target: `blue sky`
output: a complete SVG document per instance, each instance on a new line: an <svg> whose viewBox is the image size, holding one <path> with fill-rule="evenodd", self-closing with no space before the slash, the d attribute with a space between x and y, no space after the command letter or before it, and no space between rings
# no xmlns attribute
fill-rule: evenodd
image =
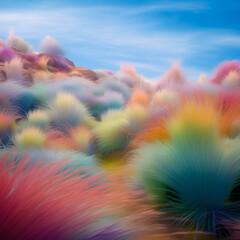
<svg viewBox="0 0 240 240"><path fill-rule="evenodd" d="M196 80L199 74L203 72L210 76L213 70L220 62L225 60L240 59L240 0L182 1L173 0L167 1L125 0L119 1L69 0L35 1L0 1L0 38L6 39L10 30L14 30L16 35L26 39L38 52L40 43L44 36L50 35L56 38L63 46L67 57L77 65L86 67L91 69L104 68L117 71L121 62L129 63L136 67L138 72L151 78L155 78L163 73L176 61L180 61L186 75L192 81Z"/></svg>

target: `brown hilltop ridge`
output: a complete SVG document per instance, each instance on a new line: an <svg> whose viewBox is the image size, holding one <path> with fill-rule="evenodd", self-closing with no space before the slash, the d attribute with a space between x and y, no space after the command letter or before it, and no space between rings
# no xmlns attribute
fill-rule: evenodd
<svg viewBox="0 0 240 240"><path fill-rule="evenodd" d="M21 75L23 82L27 85L31 85L35 78L39 78L39 72L43 78L43 76L48 80L53 80L57 78L65 78L74 76L81 77L88 79L92 81L96 81L97 79L95 72L87 68L79 66L75 66L73 62L66 58L60 55L53 55L46 53L26 53L16 48L9 48L5 47L4 49L0 49L0 82L6 81L7 77L7 66L15 69L21 67ZM16 58L20 59L20 64L17 65L10 62Z"/></svg>

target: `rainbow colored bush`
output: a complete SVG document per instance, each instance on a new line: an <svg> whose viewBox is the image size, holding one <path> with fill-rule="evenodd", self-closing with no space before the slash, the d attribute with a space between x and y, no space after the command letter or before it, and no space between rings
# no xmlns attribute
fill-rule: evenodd
<svg viewBox="0 0 240 240"><path fill-rule="evenodd" d="M0 211L0 236L4 239L95 239L115 240L144 238L149 239L160 238L164 231L168 233L174 229L178 232L186 232L197 234L207 234L215 238L228 238L238 236L240 216L240 70L240 63L236 60L225 62L219 65L212 76L208 77L202 72L195 82L188 81L181 68L179 63L175 63L164 75L152 81L138 74L134 68L128 65L122 65L117 73L104 69L92 70L77 66L63 55L63 49L57 41L49 35L41 43L41 53L37 53L28 43L11 33L6 41L0 41ZM163 215L172 218L171 230ZM153 220L151 215L158 216Z"/></svg>

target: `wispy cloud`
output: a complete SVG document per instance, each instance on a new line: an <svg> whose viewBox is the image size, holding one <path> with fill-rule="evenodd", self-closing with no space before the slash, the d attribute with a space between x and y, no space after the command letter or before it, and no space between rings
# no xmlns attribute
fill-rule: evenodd
<svg viewBox="0 0 240 240"><path fill-rule="evenodd" d="M227 46L233 47L237 47L240 48L240 35L228 34L224 34L224 36L221 36L221 37L217 39L216 44Z"/></svg>
<svg viewBox="0 0 240 240"><path fill-rule="evenodd" d="M149 5L141 7L135 8L137 9L126 11L130 14L137 14L149 12L155 12L153 11L162 12L171 12L188 11L192 11L192 12L204 10L209 9L209 6L207 2L200 2L194 1L196 2L182 1L164 1L166 2L161 2L161 4L151 5L149 7Z"/></svg>

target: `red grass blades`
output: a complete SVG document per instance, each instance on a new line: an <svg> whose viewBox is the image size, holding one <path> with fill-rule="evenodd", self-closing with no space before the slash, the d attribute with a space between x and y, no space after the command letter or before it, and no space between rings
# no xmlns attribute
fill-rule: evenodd
<svg viewBox="0 0 240 240"><path fill-rule="evenodd" d="M112 233L112 237L104 239L122 239L114 237L119 229L114 227L113 220L109 213L110 209L110 205L109 184L100 180L99 176L94 176L86 178L83 176L79 177L79 170L66 174L66 172L59 173L67 162L65 160L45 165L43 165L41 159L35 164L30 164L31 160L26 154L17 166L14 163L14 157L9 161L9 152L6 156L1 155L0 172L0 232L1 239L7 239L11 240L20 239L28 240L79 239L93 239L99 235Z"/></svg>

